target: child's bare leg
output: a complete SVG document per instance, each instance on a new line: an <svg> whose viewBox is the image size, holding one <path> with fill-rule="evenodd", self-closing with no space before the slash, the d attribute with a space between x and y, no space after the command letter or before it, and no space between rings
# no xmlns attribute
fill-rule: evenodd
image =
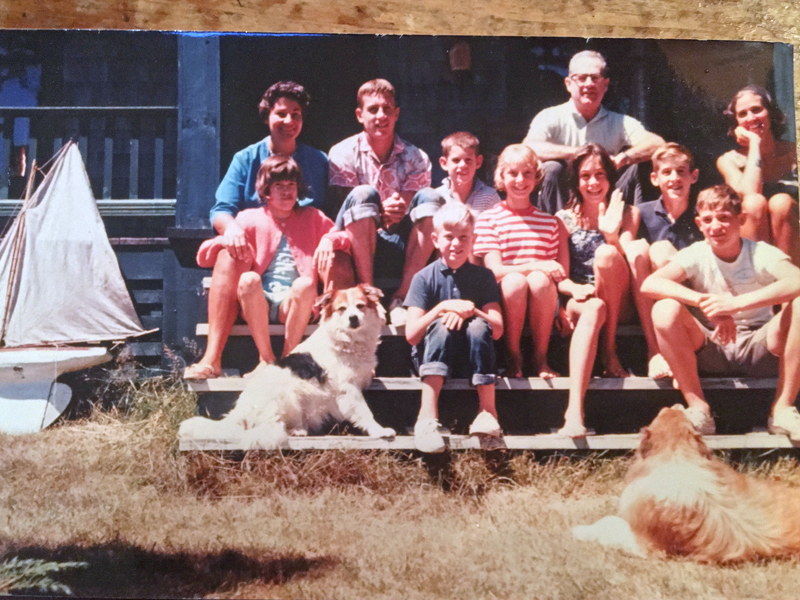
<svg viewBox="0 0 800 600"><path fill-rule="evenodd" d="M551 368L547 361L547 356L554 319L558 305L558 295L556 284L544 273L540 271L533 271L526 277L530 293L529 298L529 310L534 349L533 361L534 371L539 377L546 378L558 377L558 373Z"/></svg>
<svg viewBox="0 0 800 600"><path fill-rule="evenodd" d="M745 217L745 221L741 228L741 236L756 241L770 241L769 208L767 200L762 194L746 194L742 199L742 213Z"/></svg>
<svg viewBox="0 0 800 600"><path fill-rule="evenodd" d="M510 365L509 376L519 378L522 374L522 358L520 348L520 342L525 320L527 305L528 284L524 276L518 273L509 273L500 282L503 304L504 321L505 331L504 335L509 355Z"/></svg>
<svg viewBox="0 0 800 600"><path fill-rule="evenodd" d="M496 420L497 416L495 401L495 384L488 384L486 385L478 385L476 386L479 402L479 412L484 411L489 412Z"/></svg>
<svg viewBox="0 0 800 600"><path fill-rule="evenodd" d="M567 306L568 315L573 322L577 320L570 344L569 355L570 376L568 406L565 415L565 423L558 433L573 438L584 437L586 433L584 422L583 402L596 356L600 331L606 318L606 308L604 302L598 298L591 298L586 301L579 303L571 299Z"/></svg>
<svg viewBox="0 0 800 600"><path fill-rule="evenodd" d="M696 352L705 342L705 336L700 325L689 312L684 305L674 299L664 299L656 302L653 309L653 321L660 350L670 366L679 389L690 407L697 407L709 415L710 409L704 397L697 368Z"/></svg>
<svg viewBox="0 0 800 600"><path fill-rule="evenodd" d="M292 284L288 297L284 300L279 308L279 320L285 324L285 340L281 356L287 356L300 342L313 311L313 305L316 298L317 285L315 280L309 277L298 277Z"/></svg>
<svg viewBox="0 0 800 600"><path fill-rule="evenodd" d="M418 416L418 422L424 420L438 420L438 398L444 382L444 377L437 375L430 375L422 378L421 383L422 388L420 410Z"/></svg>
<svg viewBox="0 0 800 600"><path fill-rule="evenodd" d="M616 348L616 332L622 306L630 284L630 280L627 262L618 249L608 244L603 244L595 251L594 269L597 297L604 301L606 305L606 320L604 328L604 337L601 355L606 373L614 377L625 377L630 376L621 365L618 358Z"/></svg>
<svg viewBox="0 0 800 600"><path fill-rule="evenodd" d="M767 346L770 351L780 357L779 375L775 401L772 407L772 414L782 409L792 407L800 390L800 298L796 298L784 307L768 324Z"/></svg>
<svg viewBox="0 0 800 600"><path fill-rule="evenodd" d="M432 217L424 217L414 224L410 233L406 250L404 269L400 285L393 298L404 299L407 293L414 275L426 265L434 250L432 235L433 230Z"/></svg>
<svg viewBox="0 0 800 600"><path fill-rule="evenodd" d="M357 278L360 283L366 283L371 285L373 282L373 271L374 257L376 246L376 225L374 220L368 217L354 221L345 227L350 234L352 242L351 249L355 271Z"/></svg>
<svg viewBox="0 0 800 600"><path fill-rule="evenodd" d="M240 277L238 287L238 296L244 318L249 325L252 337L259 354L259 361L268 364L274 362L275 358L271 345L269 330L269 307L263 291L261 278L257 273L250 271L245 273Z"/></svg>
<svg viewBox="0 0 800 600"><path fill-rule="evenodd" d="M240 276L248 269L247 264L231 257L227 250L223 249L219 253L213 269L208 304L208 323L209 327L206 350L203 356L196 364L210 367L214 375L218 375L221 371L221 358L223 350L239 310L237 291Z"/></svg>
<svg viewBox="0 0 800 600"><path fill-rule="evenodd" d="M335 251L333 260L324 273L320 273L320 278L323 284L323 291L326 292L336 289L346 289L355 286L355 272L352 258L348 253L340 251Z"/></svg>
<svg viewBox="0 0 800 600"><path fill-rule="evenodd" d="M798 215L798 204L789 194L781 193L771 197L768 202L769 216L772 242L780 249L789 256L793 264L800 265L800 221Z"/></svg>
<svg viewBox="0 0 800 600"><path fill-rule="evenodd" d="M652 271L654 271L666 265L677 253L677 249L673 246L671 242L665 240L653 243L650 247L649 253Z"/></svg>
<svg viewBox="0 0 800 600"><path fill-rule="evenodd" d="M652 322L652 312L653 300L641 293L641 286L644 280L652 271L652 263L650 257L650 246L645 239L631 241L625 248L626 257L630 267L631 289L633 297L645 337L648 351L648 376L655 378L670 377L671 373L666 362L659 353L655 333ZM667 244L671 246L670 242L662 242Z"/></svg>

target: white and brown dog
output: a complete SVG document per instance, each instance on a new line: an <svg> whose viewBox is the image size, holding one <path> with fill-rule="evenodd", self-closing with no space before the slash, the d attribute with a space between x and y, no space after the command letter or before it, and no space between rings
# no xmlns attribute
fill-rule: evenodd
<svg viewBox="0 0 800 600"><path fill-rule="evenodd" d="M258 371L249 381L233 409L220 422L197 416L181 423L179 436L195 439L240 439L243 449L276 449L285 445L289 435L304 435L318 428L331 417L340 421L346 420L373 437L395 437L395 430L381 426L375 420L362 394L372 378L377 364L376 353L385 319L385 312L379 302L382 293L376 288L362 284L356 287L327 293L318 300L321 311L321 323L315 332L295 348L291 354Z"/></svg>
<svg viewBox="0 0 800 600"><path fill-rule="evenodd" d="M643 556L678 556L709 563L725 563L800 554L800 490L781 483L745 476L715 458L685 415L681 406L662 409L650 426L644 429L635 460L627 475L628 483L620 499L619 516L606 517L593 525L573 527L573 535L580 540L591 540Z"/></svg>

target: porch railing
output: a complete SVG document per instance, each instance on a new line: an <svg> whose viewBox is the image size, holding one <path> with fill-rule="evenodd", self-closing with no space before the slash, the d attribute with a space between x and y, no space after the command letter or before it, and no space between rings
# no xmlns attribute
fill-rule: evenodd
<svg viewBox="0 0 800 600"><path fill-rule="evenodd" d="M0 111L0 216L9 216L19 209L24 183L28 178L34 158L39 166L48 161L68 138L76 140L84 160L101 214L105 216L171 216L175 214L175 197L177 165L177 106L122 107L2 107Z"/></svg>

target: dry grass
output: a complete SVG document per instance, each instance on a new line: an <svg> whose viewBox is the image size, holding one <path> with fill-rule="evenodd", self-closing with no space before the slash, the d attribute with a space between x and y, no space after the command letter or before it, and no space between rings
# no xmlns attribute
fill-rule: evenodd
<svg viewBox="0 0 800 600"><path fill-rule="evenodd" d="M194 399L181 385L165 380L132 385L124 412L96 412L83 421L66 423L33 436L0 436L0 579L0 594L23 562L55 586L63 585L79 596L155 597L356 598L556 598L795 598L800 585L798 561L781 561L722 568L675 561L641 560L572 540L569 530L574 524L591 522L614 511L628 461L626 457L545 458L528 453L501 455L459 454L449 464L412 455L350 451L225 458L208 454L179 455L176 444L177 423L191 413ZM738 466L759 476L800 483L800 470L795 459L748 456Z"/></svg>

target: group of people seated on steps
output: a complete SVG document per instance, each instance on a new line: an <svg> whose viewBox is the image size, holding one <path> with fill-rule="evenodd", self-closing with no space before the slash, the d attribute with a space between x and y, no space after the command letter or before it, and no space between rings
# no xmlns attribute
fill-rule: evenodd
<svg viewBox="0 0 800 600"><path fill-rule="evenodd" d="M297 141L309 102L308 92L295 82L278 82L266 91L258 109L271 134L236 154L218 190L210 218L218 236L200 246L198 265L213 269L209 297L207 350L200 360L185 370L187 380L219 377L223 349L238 314L248 323L259 354L259 368L275 360L268 324L285 323L284 356L294 349L314 315L314 301L321 290L395 280L395 289L386 297L392 324L403 325L422 384L422 401L414 431L417 448L430 453L445 449L437 419L437 399L447 377L469 377L478 392L480 409L469 434L502 436L495 407L496 341L503 337L507 355L506 376L558 377L546 358L552 331L571 336L569 351L569 399L560 436L585 437L583 401L598 351L605 377L629 377L618 358L615 337L618 324L639 318L648 347L648 377L672 377L687 402L686 414L701 433L710 435L716 429L698 375L779 377L768 428L800 443L800 415L793 405L800 387L800 239L797 206L797 164L794 144L780 139L787 120L767 91L755 85L740 89L725 111L736 146L716 161L723 183L693 194L699 174L690 149L649 132L634 118L605 109L601 104L609 83L604 57L593 50L573 55L565 82L570 100L537 113L523 142L506 147L497 159L493 189L475 176L483 161L478 138L464 131L446 136L438 162L447 175L438 188L431 187L431 164L427 154L394 133L399 114L393 85L382 79L368 81L358 89L355 115L364 130L334 145L327 155ZM641 170L651 166L650 182L662 192L658 200L643 202ZM533 345L532 365L524 365L519 343L527 326Z"/></svg>

